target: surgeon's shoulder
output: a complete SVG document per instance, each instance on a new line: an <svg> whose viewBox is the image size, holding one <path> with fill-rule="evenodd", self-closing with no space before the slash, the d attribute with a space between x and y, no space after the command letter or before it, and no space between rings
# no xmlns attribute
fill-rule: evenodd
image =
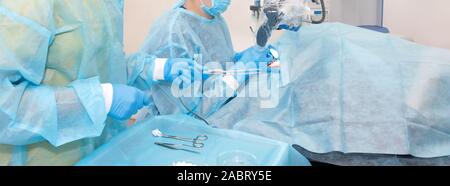
<svg viewBox="0 0 450 186"><path fill-rule="evenodd" d="M175 8L171 9L165 12L159 19L162 20L160 19L167 20L178 20L182 18L183 18L183 9L179 8Z"/></svg>

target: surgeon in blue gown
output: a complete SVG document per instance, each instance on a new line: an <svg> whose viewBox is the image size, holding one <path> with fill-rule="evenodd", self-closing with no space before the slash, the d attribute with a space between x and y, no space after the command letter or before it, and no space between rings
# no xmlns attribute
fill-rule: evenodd
<svg viewBox="0 0 450 186"><path fill-rule="evenodd" d="M123 0L114 0L1 0L0 6L0 165L71 165L127 127L123 121L128 119L145 105L152 105L152 99L142 91L129 85L149 88L160 82L172 80L185 74L191 74L192 60L174 59L158 59L147 53L137 53L126 58L123 51Z"/></svg>
<svg viewBox="0 0 450 186"><path fill-rule="evenodd" d="M180 0L174 7L159 18L152 27L144 45L141 50L142 52L153 53L158 57L163 58L190 58L195 59L196 64L203 66L203 69L212 69L208 65L214 63L219 65L221 69L230 69L234 70L243 69L245 65L251 62L268 63L274 59L270 57L268 48L261 48L253 46L242 52L235 52L233 46L230 33L226 22L222 15L229 7L231 0ZM234 92L244 85L248 77L244 75L230 74L224 76L202 76L203 83L201 88L193 87L193 92L199 93L186 96L179 96L173 91L171 83L162 83L154 86L151 93L154 98L155 108L161 114L188 113L195 113L203 117L207 117L221 108L224 104L235 96ZM212 92L216 92L219 91L219 96L204 96ZM211 86L211 84L218 85L223 89L223 93L217 86Z"/></svg>

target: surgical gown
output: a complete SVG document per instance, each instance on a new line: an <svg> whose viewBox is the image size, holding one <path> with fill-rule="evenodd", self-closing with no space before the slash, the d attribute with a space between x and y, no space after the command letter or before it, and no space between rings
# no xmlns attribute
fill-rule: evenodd
<svg viewBox="0 0 450 186"><path fill-rule="evenodd" d="M260 107L261 98L239 97L231 101L208 119L215 127L234 129L260 135L298 145L311 152L320 154L334 152L397 155L411 155L415 157L428 158L446 157L450 155L450 51L421 45L392 36L338 23L307 26L297 33L286 33L276 45L280 52L282 65L280 86L274 88L279 92L278 104L270 108ZM318 159L327 159L337 164L347 164L337 157L343 154L332 154Z"/></svg>
<svg viewBox="0 0 450 186"><path fill-rule="evenodd" d="M204 65L213 62L223 64L227 62L231 62L235 54L232 43L230 34L225 20L220 16L210 20L206 18L199 16L192 12L183 8L177 7L168 12L158 19L151 29L144 45L140 51L143 52L151 53L160 58L188 58L195 59L197 63ZM162 115L172 114L182 112L188 112L183 105L187 106L189 110L194 112L204 117L210 115L219 109L231 97L213 97L207 98L203 96L204 92L211 91L215 91L207 85L202 85L201 89L194 88L195 93L190 96L182 96L181 100L175 96L171 89L171 83L161 83L153 87L151 92L158 112Z"/></svg>
<svg viewBox="0 0 450 186"><path fill-rule="evenodd" d="M2 0L0 5L0 145L0 165L70 165L92 151L108 139L125 128L124 123L109 121L107 115L100 83L122 83L142 81L142 77L135 74L145 70L144 67L152 61L152 57L136 54L130 58L128 71L123 50L122 36L123 24L123 0Z"/></svg>

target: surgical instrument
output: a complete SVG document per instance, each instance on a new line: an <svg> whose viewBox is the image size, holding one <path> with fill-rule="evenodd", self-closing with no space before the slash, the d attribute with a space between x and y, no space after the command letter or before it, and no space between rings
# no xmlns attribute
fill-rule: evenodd
<svg viewBox="0 0 450 186"><path fill-rule="evenodd" d="M283 29L293 31L299 31L300 27L305 23L320 24L324 22L326 18L326 9L324 0L307 0L303 1L297 0L265 0L262 8L257 9L253 8L258 5L256 1L251 11L263 11L266 17L266 21L262 24L257 33L257 44L262 47L266 46L274 30L278 30ZM320 20L312 20L311 15L311 10L306 2L311 2L316 4L320 4L322 11L322 16Z"/></svg>
<svg viewBox="0 0 450 186"><path fill-rule="evenodd" d="M264 69L250 69L242 68L244 69L234 70L227 70L217 69L207 70L203 71L203 74L206 75L255 75L260 74L268 71L264 71ZM272 68L273 67L272 64L277 63L279 64L274 66L275 67L279 66L280 56L278 51L272 47L271 49L270 47L270 53L268 57L270 57L274 60L273 61L267 64L268 68Z"/></svg>
<svg viewBox="0 0 450 186"><path fill-rule="evenodd" d="M187 149L183 148L181 148L181 145L179 145L168 143L155 142L154 144L170 149L175 150L179 150L193 153L200 154L200 152Z"/></svg>
<svg viewBox="0 0 450 186"><path fill-rule="evenodd" d="M214 69L212 70L208 70L203 72L203 74L208 75L254 75L262 73L262 72L264 72L259 69L251 69L233 70L226 70L218 69Z"/></svg>
<svg viewBox="0 0 450 186"><path fill-rule="evenodd" d="M198 136L194 138L188 138L176 136L163 134L159 129L156 129L152 131L153 136L157 137L161 137L171 139L187 142L192 142L192 145L183 145L186 146L197 148L202 148L205 146L203 142L207 140L208 140L208 136L204 134Z"/></svg>

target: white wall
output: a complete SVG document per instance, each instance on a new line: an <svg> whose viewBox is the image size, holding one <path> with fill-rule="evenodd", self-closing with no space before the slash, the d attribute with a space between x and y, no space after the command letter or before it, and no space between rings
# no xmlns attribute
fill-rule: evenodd
<svg viewBox="0 0 450 186"><path fill-rule="evenodd" d="M150 26L156 19L159 16L166 10L172 6L176 0L125 0L125 6L124 33L125 51L129 53L137 51L143 43L146 36L149 30Z"/></svg>
<svg viewBox="0 0 450 186"><path fill-rule="evenodd" d="M386 26L389 27L394 34L405 36L413 39L417 42L438 47L450 49L450 0L445 0L385 0L385 17L384 21Z"/></svg>
<svg viewBox="0 0 450 186"><path fill-rule="evenodd" d="M381 0L329 0L330 12L330 22L342 22L347 24L356 25L381 25Z"/></svg>

